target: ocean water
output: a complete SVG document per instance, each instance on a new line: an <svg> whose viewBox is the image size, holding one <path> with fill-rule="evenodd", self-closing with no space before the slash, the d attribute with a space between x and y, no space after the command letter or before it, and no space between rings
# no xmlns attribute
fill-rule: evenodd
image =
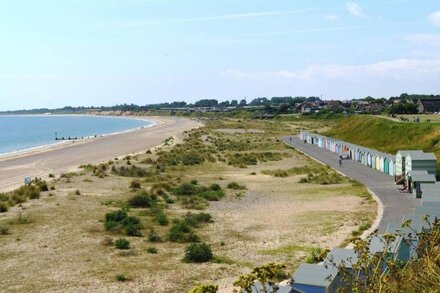
<svg viewBox="0 0 440 293"><path fill-rule="evenodd" d="M58 116L54 115L22 116L4 116L0 115L0 154L4 154L52 144L59 142L55 140L55 133L58 138L65 137L82 137L97 136L130 130L138 128L151 126L153 122L142 120L114 117L78 116Z"/></svg>

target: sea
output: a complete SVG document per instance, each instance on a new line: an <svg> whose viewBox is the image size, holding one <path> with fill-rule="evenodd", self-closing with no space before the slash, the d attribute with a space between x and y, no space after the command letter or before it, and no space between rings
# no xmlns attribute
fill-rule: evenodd
<svg viewBox="0 0 440 293"><path fill-rule="evenodd" d="M147 120L127 118L78 115L0 115L0 155L2 155L50 145L62 142L62 138L84 138L112 134L152 126L153 122Z"/></svg>

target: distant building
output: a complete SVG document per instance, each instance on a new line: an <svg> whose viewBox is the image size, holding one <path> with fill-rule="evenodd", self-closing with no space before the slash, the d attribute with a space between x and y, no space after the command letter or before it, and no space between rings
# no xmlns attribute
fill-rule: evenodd
<svg viewBox="0 0 440 293"><path fill-rule="evenodd" d="M440 112L440 99L419 99L417 102L418 109L419 113L436 113Z"/></svg>

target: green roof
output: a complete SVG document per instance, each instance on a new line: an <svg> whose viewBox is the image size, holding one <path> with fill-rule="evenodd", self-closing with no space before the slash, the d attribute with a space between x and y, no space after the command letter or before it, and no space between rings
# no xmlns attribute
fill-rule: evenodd
<svg viewBox="0 0 440 293"><path fill-rule="evenodd" d="M413 153L408 155L412 161L426 161L437 160L435 155L432 153Z"/></svg>
<svg viewBox="0 0 440 293"><path fill-rule="evenodd" d="M430 174L425 170L412 170L409 174L412 180L412 181L419 182L436 182L436 179L434 175Z"/></svg>

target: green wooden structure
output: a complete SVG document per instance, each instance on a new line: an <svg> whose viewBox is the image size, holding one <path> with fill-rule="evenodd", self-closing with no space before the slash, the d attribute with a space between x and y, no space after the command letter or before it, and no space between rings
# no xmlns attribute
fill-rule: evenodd
<svg viewBox="0 0 440 293"><path fill-rule="evenodd" d="M436 179L434 175L430 174L425 170L422 171L418 170L414 170L409 172L408 179L409 192L412 192L415 197L417 198L421 198L422 194L421 184L424 183L430 183L434 184L436 181Z"/></svg>

